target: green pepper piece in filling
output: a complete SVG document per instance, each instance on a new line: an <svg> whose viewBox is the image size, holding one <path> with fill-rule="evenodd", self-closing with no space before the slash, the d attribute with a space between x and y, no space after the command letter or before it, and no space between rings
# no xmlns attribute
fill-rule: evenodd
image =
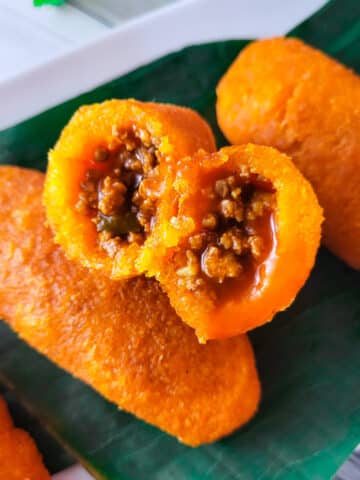
<svg viewBox="0 0 360 480"><path fill-rule="evenodd" d="M106 231L111 233L115 236L119 236L124 235L130 233L128 232L138 233L142 232L142 227L139 222L137 218L135 213L129 212L124 212L126 213L111 216L99 215L99 220L97 223L97 232Z"/></svg>

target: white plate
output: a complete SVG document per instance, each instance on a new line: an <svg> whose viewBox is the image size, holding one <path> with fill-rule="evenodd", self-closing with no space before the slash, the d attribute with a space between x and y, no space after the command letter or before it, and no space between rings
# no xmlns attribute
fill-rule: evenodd
<svg viewBox="0 0 360 480"><path fill-rule="evenodd" d="M327 0L304 0L300 1L276 0L182 0L136 18L100 36L98 30L92 26L97 39L66 54L60 54L51 60L24 73L0 83L0 102L1 108L0 129L5 128L91 89L164 55L189 45L216 40L267 37L284 34L325 4ZM93 478L77 465L54 476L53 480L89 480Z"/></svg>

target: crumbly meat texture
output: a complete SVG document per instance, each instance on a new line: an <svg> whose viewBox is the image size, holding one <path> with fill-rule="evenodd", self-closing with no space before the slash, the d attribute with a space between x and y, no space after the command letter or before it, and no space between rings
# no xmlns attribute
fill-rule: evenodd
<svg viewBox="0 0 360 480"><path fill-rule="evenodd" d="M156 214L156 205L158 198L158 193L154 186L160 183L158 168L160 154L157 149L158 139L154 138L144 129L138 129L134 124L131 129L117 132L120 142L112 151L99 145L94 151L94 168L87 170L82 181L78 199L75 208L80 214L90 217L96 227L98 234L98 244L110 257L114 258L119 248L131 243L143 244L147 235L151 232L153 220ZM99 164L102 169L95 169Z"/></svg>
<svg viewBox="0 0 360 480"><path fill-rule="evenodd" d="M260 388L252 348L246 336L200 345L193 331L178 318L156 281L139 278L123 282L111 281L99 272L90 272L66 260L60 248L54 245L52 233L44 226L45 218L41 203L44 176L40 173L11 167L0 167L0 217L2 232L0 238L0 314L24 340L74 375L91 385L107 398L129 412L177 437L180 441L193 446L214 441L241 426L253 416L258 407Z"/></svg>
<svg viewBox="0 0 360 480"><path fill-rule="evenodd" d="M50 480L50 476L43 464L41 456L37 449L35 444L30 436L24 431L14 427L5 402L0 396L0 480Z"/></svg>
<svg viewBox="0 0 360 480"><path fill-rule="evenodd" d="M270 236L263 237L256 227L258 221L262 223L262 229L271 229L270 218L276 203L276 197L274 189L271 183L260 175L252 174L244 167L240 174L236 172L214 180L212 184L203 190L203 201L211 205L210 210L203 215L201 222L201 229L189 237L186 253L186 265L177 270L180 283L190 290L201 288L206 288L212 291L213 296L216 296L216 285L247 275L250 267L254 270L254 265L262 260L270 251L272 246L268 240Z"/></svg>

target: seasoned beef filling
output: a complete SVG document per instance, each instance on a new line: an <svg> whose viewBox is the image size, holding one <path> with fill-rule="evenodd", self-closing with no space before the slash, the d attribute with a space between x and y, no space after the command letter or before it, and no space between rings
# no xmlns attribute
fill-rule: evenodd
<svg viewBox="0 0 360 480"><path fill-rule="evenodd" d="M105 250L112 258L119 248L125 244L133 243L142 244L146 236L151 230L157 196L152 183L157 170L158 160L157 142L146 131L134 129L121 132L117 132L120 142L120 146L113 150L99 146L94 152L93 162L94 168L88 170L82 183L76 208L79 213L91 216L98 232L99 247Z"/></svg>
<svg viewBox="0 0 360 480"><path fill-rule="evenodd" d="M226 280L240 278L246 274L250 266L256 265L270 250L269 240L270 236L270 218L275 202L275 191L271 183L259 175L251 173L244 167L240 173L226 176L215 181L212 186L206 189L203 193L212 207L211 211L202 218L202 229L188 239L188 248L186 252L186 265L177 270L180 282L190 290L195 290L208 284L223 284Z"/></svg>

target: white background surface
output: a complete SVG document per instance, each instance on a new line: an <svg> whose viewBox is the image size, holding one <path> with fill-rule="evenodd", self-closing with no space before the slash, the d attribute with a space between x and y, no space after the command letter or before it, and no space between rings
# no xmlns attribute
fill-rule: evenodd
<svg viewBox="0 0 360 480"><path fill-rule="evenodd" d="M59 8L45 7L38 9L31 7L31 0L0 0L0 103L1 107L0 130L131 70L160 56L190 44L222 39L263 37L283 34L319 8L326 0L170 0L107 0L110 5L115 5L112 24L102 14L106 0L75 0L71 3L88 3L88 14L71 5ZM128 17L120 19L119 5L132 4ZM131 16L140 9L141 5L146 5L147 11L139 17ZM167 5L149 12L149 5L159 8L160 2Z"/></svg>
<svg viewBox="0 0 360 480"><path fill-rule="evenodd" d="M112 29L121 25L133 17L175 1L175 0L71 0L59 9L51 6L44 6L40 8L34 8L31 0L0 0L0 81L10 78L35 66L101 37Z"/></svg>
<svg viewBox="0 0 360 480"><path fill-rule="evenodd" d="M59 8L49 7L33 8L30 0L0 0L0 103L1 107L0 128L4 128L103 83L167 53L191 44L221 39L265 37L284 34L323 5L326 0L111 0L70 0L66 6ZM54 480L87 480L92 478L78 465L54 476Z"/></svg>

